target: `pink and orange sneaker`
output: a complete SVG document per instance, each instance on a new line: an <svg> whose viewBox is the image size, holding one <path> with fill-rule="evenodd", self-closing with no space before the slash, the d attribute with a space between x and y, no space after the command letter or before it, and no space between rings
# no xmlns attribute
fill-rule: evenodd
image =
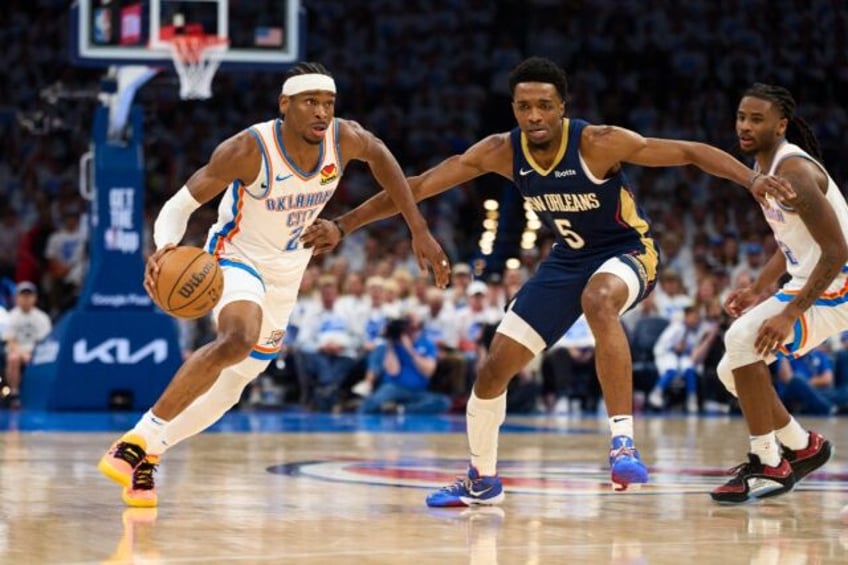
<svg viewBox="0 0 848 565"><path fill-rule="evenodd" d="M160 458L158 455L147 455L142 462L133 472L131 485L124 488L122 494L123 501L130 507L145 508L152 508L157 506L158 502L154 477Z"/></svg>
<svg viewBox="0 0 848 565"><path fill-rule="evenodd" d="M141 437L132 433L127 433L114 443L98 463L98 470L107 477L125 487L131 487L134 471L144 461L146 454L146 441Z"/></svg>

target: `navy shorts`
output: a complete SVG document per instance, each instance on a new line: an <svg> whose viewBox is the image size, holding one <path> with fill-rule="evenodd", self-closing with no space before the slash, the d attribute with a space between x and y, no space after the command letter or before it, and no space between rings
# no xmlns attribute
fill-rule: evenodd
<svg viewBox="0 0 848 565"><path fill-rule="evenodd" d="M640 282L640 291L630 308L636 305L650 293L656 280L657 265L652 265L650 269L646 268L632 250L624 250L619 254L608 254L593 260L585 260L577 263L573 259L567 260L556 253L556 245L549 255L540 265L538 270L522 287L516 295L512 304L512 310L536 331L549 347L558 341L573 324L582 313L581 295L589 280L602 265L611 258L617 258L634 270Z"/></svg>

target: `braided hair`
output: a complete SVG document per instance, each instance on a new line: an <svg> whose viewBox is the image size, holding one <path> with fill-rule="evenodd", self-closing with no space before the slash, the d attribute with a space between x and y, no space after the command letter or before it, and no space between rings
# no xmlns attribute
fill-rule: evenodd
<svg viewBox="0 0 848 565"><path fill-rule="evenodd" d="M295 76L307 74L321 74L333 77L331 74L321 63L312 62L301 62L288 69L284 76L284 81Z"/></svg>
<svg viewBox="0 0 848 565"><path fill-rule="evenodd" d="M823 160L820 144L808 123L800 117L795 115L796 103L790 92L784 87L762 83L755 83L745 92L743 96L751 96L772 102L776 107L782 116L788 120L788 124L786 133L789 138L808 153L821 164Z"/></svg>

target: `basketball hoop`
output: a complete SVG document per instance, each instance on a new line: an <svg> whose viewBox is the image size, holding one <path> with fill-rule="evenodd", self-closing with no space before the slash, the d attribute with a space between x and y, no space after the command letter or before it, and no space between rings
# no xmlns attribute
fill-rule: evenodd
<svg viewBox="0 0 848 565"><path fill-rule="evenodd" d="M212 97L211 87L213 78L229 46L229 40L214 35L204 34L190 34L186 35L175 35L163 41L169 45L173 62L180 81L180 98L185 99L207 99Z"/></svg>

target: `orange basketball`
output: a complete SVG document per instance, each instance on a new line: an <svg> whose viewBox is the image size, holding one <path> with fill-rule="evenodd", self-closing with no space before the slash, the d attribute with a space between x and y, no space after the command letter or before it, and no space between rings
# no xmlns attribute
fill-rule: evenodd
<svg viewBox="0 0 848 565"><path fill-rule="evenodd" d="M215 258L200 248L189 246L179 246L167 253L162 260L158 277L155 283L156 302L165 311L173 316L185 319L199 318L209 312L219 301L223 288L223 278L222 271Z"/></svg>

